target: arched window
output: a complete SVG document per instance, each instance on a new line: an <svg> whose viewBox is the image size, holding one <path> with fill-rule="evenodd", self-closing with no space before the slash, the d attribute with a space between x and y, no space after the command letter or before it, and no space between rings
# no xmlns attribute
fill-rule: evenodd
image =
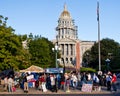
<svg viewBox="0 0 120 96"><path fill-rule="evenodd" d="M68 58L66 58L66 63L68 63Z"/></svg>
<svg viewBox="0 0 120 96"><path fill-rule="evenodd" d="M61 61L63 65L64 63L64 58L61 58Z"/></svg>
<svg viewBox="0 0 120 96"><path fill-rule="evenodd" d="M70 59L70 63L72 64L73 63L73 59L71 57Z"/></svg>

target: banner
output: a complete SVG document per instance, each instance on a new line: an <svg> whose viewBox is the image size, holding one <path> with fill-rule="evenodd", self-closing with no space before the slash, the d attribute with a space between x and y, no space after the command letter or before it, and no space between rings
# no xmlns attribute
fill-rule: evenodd
<svg viewBox="0 0 120 96"><path fill-rule="evenodd" d="M90 84L83 84L82 87L81 91L84 92L92 92L92 86L94 85Z"/></svg>

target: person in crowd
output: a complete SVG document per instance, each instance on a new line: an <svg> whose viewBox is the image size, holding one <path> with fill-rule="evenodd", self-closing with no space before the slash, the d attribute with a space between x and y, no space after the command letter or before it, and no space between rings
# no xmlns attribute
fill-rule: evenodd
<svg viewBox="0 0 120 96"><path fill-rule="evenodd" d="M77 74L78 82L78 87L80 87L81 83L80 85L81 81L81 75L79 71Z"/></svg>
<svg viewBox="0 0 120 96"><path fill-rule="evenodd" d="M12 92L15 92L16 91L15 82L13 78L12 90Z"/></svg>
<svg viewBox="0 0 120 96"><path fill-rule="evenodd" d="M60 89L61 83L61 75L59 73L56 75L57 79L57 83L58 89Z"/></svg>
<svg viewBox="0 0 120 96"><path fill-rule="evenodd" d="M69 77L69 74L67 73L64 74L65 80L64 87L64 91L66 91L67 86L66 85L66 81Z"/></svg>
<svg viewBox="0 0 120 96"><path fill-rule="evenodd" d="M51 88L51 83L50 78L50 74L47 74L46 81L46 87L49 91Z"/></svg>
<svg viewBox="0 0 120 96"><path fill-rule="evenodd" d="M99 85L99 80L98 76L94 73L93 78L93 89L96 91L100 91L101 89L100 85L99 87L100 83Z"/></svg>
<svg viewBox="0 0 120 96"><path fill-rule="evenodd" d="M47 91L46 84L46 78L45 73L43 76L42 74L40 81L42 84L41 83L42 89L42 91L45 92Z"/></svg>
<svg viewBox="0 0 120 96"><path fill-rule="evenodd" d="M51 91L54 92L56 91L57 93L56 81L56 76L53 74L52 73L50 77L51 83Z"/></svg>
<svg viewBox="0 0 120 96"><path fill-rule="evenodd" d="M102 72L99 72L98 75L99 81L99 85L102 86L103 86L103 79Z"/></svg>
<svg viewBox="0 0 120 96"><path fill-rule="evenodd" d="M2 75L0 78L0 82L3 88L4 88L5 84L4 81L4 77L6 76Z"/></svg>
<svg viewBox="0 0 120 96"><path fill-rule="evenodd" d="M109 91L111 91L111 84L112 76L109 74L107 74L106 77L107 89Z"/></svg>
<svg viewBox="0 0 120 96"><path fill-rule="evenodd" d="M51 87L51 91L54 92L55 79L53 74L50 75Z"/></svg>
<svg viewBox="0 0 120 96"><path fill-rule="evenodd" d="M94 73L93 78L93 84L97 85L98 87L99 85L99 80L98 76Z"/></svg>
<svg viewBox="0 0 120 96"><path fill-rule="evenodd" d="M90 73L88 73L87 76L87 82L88 84L92 84L92 78Z"/></svg>
<svg viewBox="0 0 120 96"><path fill-rule="evenodd" d="M65 78L64 73L61 77L61 89L65 91Z"/></svg>
<svg viewBox="0 0 120 96"><path fill-rule="evenodd" d="M8 79L8 92L12 92L13 83L14 83L11 75Z"/></svg>
<svg viewBox="0 0 120 96"><path fill-rule="evenodd" d="M70 79L69 77L66 81L66 92L70 92Z"/></svg>
<svg viewBox="0 0 120 96"><path fill-rule="evenodd" d="M86 84L87 82L88 77L87 76L85 72L81 75L81 80L82 84Z"/></svg>
<svg viewBox="0 0 120 96"><path fill-rule="evenodd" d="M106 73L104 73L103 76L103 86L106 86Z"/></svg>
<svg viewBox="0 0 120 96"><path fill-rule="evenodd" d="M117 91L116 82L117 82L117 78L115 73L113 73L111 82L112 82L113 91Z"/></svg>
<svg viewBox="0 0 120 96"><path fill-rule="evenodd" d="M8 76L5 76L4 81L4 90L7 91L8 85Z"/></svg>
<svg viewBox="0 0 120 96"><path fill-rule="evenodd" d="M35 83L36 90L40 89L39 88L39 79L37 79Z"/></svg>
<svg viewBox="0 0 120 96"><path fill-rule="evenodd" d="M42 81L41 77L43 76L39 76L38 81L39 79L39 85L38 89L41 90L42 90Z"/></svg>
<svg viewBox="0 0 120 96"><path fill-rule="evenodd" d="M57 94L58 88L57 84L58 86L57 82L58 84L57 79L57 78L55 74L54 73L55 83L54 89Z"/></svg>
<svg viewBox="0 0 120 96"><path fill-rule="evenodd" d="M27 93L29 88L28 87L28 82L27 77L28 75L26 73L24 79L23 77L24 87L24 92Z"/></svg>
<svg viewBox="0 0 120 96"><path fill-rule="evenodd" d="M73 74L72 76L73 84L73 88L76 89L77 87L78 80L76 74Z"/></svg>

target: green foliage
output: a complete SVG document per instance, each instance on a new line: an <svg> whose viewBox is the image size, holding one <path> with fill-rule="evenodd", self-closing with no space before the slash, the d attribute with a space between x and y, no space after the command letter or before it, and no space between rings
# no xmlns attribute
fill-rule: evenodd
<svg viewBox="0 0 120 96"><path fill-rule="evenodd" d="M113 68L113 70L117 68L120 68L120 62L118 61L120 61L118 57L120 56L120 53L119 55L116 53L119 53L120 46L119 43L118 43L111 39L107 38L100 41L100 43L101 47L100 45L101 53L101 67L103 68L100 68L104 71L108 69L107 68L106 61L105 61L108 57L110 60L110 65L111 71ZM99 64L97 63L99 63L98 59L99 61L98 56L98 43L95 43L93 47L91 48L92 49L86 52L89 54L89 58L87 59L89 59L88 66L94 68L98 70ZM86 58L85 55L87 53L85 53L83 58Z"/></svg>
<svg viewBox="0 0 120 96"><path fill-rule="evenodd" d="M23 35L18 35L18 36L21 41L21 42L27 40L27 34Z"/></svg>
<svg viewBox="0 0 120 96"><path fill-rule="evenodd" d="M94 72L95 74L96 70L95 69L82 67L81 69L80 67L80 72Z"/></svg>
<svg viewBox="0 0 120 96"><path fill-rule="evenodd" d="M6 69L13 68L15 70L19 70L24 69L28 67L33 64L34 65L36 65L45 68L51 67L55 67L55 55L52 51L53 46L54 46L52 42L47 39L42 37L38 35L33 36L33 35L31 32L30 35L27 37L26 33L25 35L18 35L18 36L15 34L14 33L15 30L11 27L7 27L7 17L4 18L4 17L0 15L0 70L4 70ZM27 46L29 47L25 48L27 49L23 48L22 43L23 41L27 41Z"/></svg>
<svg viewBox="0 0 120 96"><path fill-rule="evenodd" d="M31 61L32 64L45 68L51 67L53 64L53 56L51 56L52 54L52 50L51 52L52 48L51 47L53 46L52 42L48 41L46 38L38 37L36 38L35 38L31 40L30 41L28 47L29 45L29 52L30 52L32 56Z"/></svg>
<svg viewBox="0 0 120 96"><path fill-rule="evenodd" d="M0 20L0 70L4 70L6 69L13 68L15 70L19 70L19 66L23 64L24 64L24 60L23 59L25 59L25 52L23 52L23 50L20 38L16 35L14 33L14 29L11 27L7 27L6 23L8 22L5 20L9 19L7 17L5 18L1 16L0 17L1 17ZM21 58L19 57L22 57L22 60Z"/></svg>
<svg viewBox="0 0 120 96"><path fill-rule="evenodd" d="M12 68L15 70L24 69L30 66L31 65L36 65L44 68L55 67L55 53L51 51L54 46L53 43L47 39L42 37L38 35L33 36L32 32L27 38L27 34L23 35L16 36L18 35L14 34L15 30L11 27L9 26L8 28L7 23L8 18L0 15L0 71L3 70L7 69ZM107 38L104 39L100 41L101 47L101 62L102 70L106 70L106 63L105 61L108 57L110 60L110 66L112 70L115 70L120 69L120 47L119 43L118 43L111 39ZM91 50L87 50L84 55L83 57L83 61L87 64L87 67L90 67L94 69L87 68L82 68L81 67L81 71L84 71L95 72L94 68L95 69L98 70L98 43L95 43ZM22 46L22 41L25 41L26 39L28 47L29 48L25 49ZM60 57L60 55L58 52L58 57ZM107 55L110 53L111 53L111 55Z"/></svg>

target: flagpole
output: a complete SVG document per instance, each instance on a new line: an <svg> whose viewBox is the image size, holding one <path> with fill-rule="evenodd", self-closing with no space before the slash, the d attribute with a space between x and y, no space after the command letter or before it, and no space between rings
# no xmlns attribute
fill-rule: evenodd
<svg viewBox="0 0 120 96"><path fill-rule="evenodd" d="M98 50L99 56L98 54L99 58L99 71L101 71L101 55L100 42L100 26L99 13L99 2L97 0L97 15L98 27Z"/></svg>

